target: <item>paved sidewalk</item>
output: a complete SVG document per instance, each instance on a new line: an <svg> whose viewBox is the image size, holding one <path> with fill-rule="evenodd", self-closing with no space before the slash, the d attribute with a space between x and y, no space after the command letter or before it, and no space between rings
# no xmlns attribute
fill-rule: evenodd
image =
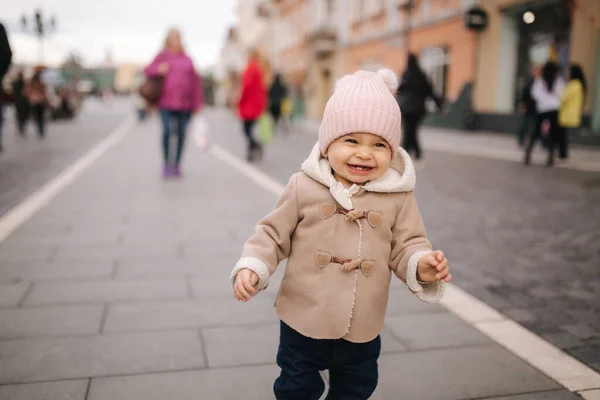
<svg viewBox="0 0 600 400"><path fill-rule="evenodd" d="M278 372L275 361L278 339L278 323L272 304L282 266L269 290L246 304L236 303L227 280L244 241L253 231L255 222L273 207L275 197L209 153L201 153L189 140L184 181L161 181L157 121L138 126L76 181L0 245L0 400L103 400L272 399L272 383ZM373 399L435 400L440 399L580 399L440 306L422 303L413 298L399 281L393 281L380 365L380 385ZM232 147L239 148L242 135L234 135Z"/></svg>
<svg viewBox="0 0 600 400"><path fill-rule="evenodd" d="M47 131L44 140L39 139L33 121L29 121L25 138L17 133L16 119L14 108L5 106L5 112L2 138L4 146L4 152L0 154L0 215L7 212L15 205L49 179L53 177L101 140L115 127L120 123L127 113L133 109L127 99L118 98L108 104L94 98L87 98L74 120L47 121Z"/></svg>

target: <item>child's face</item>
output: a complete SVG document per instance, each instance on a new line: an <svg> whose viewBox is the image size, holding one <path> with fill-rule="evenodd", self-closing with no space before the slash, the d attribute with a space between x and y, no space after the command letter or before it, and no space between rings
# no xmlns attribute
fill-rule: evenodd
<svg viewBox="0 0 600 400"><path fill-rule="evenodd" d="M353 133L341 137L331 143L327 151L326 156L334 172L334 177L340 182L346 185L356 184L360 185L380 178L388 169L391 163L393 153L389 145L385 140L378 136L366 133Z"/></svg>

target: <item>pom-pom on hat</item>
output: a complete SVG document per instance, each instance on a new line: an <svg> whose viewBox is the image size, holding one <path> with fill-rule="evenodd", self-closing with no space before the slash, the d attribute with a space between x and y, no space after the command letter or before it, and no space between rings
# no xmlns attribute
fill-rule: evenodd
<svg viewBox="0 0 600 400"><path fill-rule="evenodd" d="M380 136L389 143L394 154L398 151L401 137L401 113L395 95L399 80L391 69L382 69L377 72L372 72L360 70L351 75L346 75L336 82L334 91L325 108L324 115L319 131L319 144L321 153L325 154L330 144L339 137L352 133L368 133Z"/></svg>

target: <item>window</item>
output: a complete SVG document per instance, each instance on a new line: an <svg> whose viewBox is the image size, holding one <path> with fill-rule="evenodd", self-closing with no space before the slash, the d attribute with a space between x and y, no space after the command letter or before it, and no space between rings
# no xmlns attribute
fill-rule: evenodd
<svg viewBox="0 0 600 400"><path fill-rule="evenodd" d="M446 97L448 68L450 62L449 51L447 47L432 47L423 49L421 53L421 61L420 59L421 66L429 78L432 84L435 93L444 97Z"/></svg>
<svg viewBox="0 0 600 400"><path fill-rule="evenodd" d="M377 2L380 0L351 0L351 7L352 5L351 14L351 22L357 22L369 17L372 14L373 2Z"/></svg>

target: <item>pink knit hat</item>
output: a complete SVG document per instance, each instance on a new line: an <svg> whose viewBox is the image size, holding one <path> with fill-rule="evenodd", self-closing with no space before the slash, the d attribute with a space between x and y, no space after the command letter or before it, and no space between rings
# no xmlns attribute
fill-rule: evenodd
<svg viewBox="0 0 600 400"><path fill-rule="evenodd" d="M401 115L399 107L394 95L399 81L391 69L380 69L378 73L360 70L351 75L344 76L336 84L335 89L325 108L324 115L319 131L319 146L323 155L331 143L338 138L347 134L359 132L375 134L386 140L392 148L392 152L396 153L400 144L401 134Z"/></svg>

